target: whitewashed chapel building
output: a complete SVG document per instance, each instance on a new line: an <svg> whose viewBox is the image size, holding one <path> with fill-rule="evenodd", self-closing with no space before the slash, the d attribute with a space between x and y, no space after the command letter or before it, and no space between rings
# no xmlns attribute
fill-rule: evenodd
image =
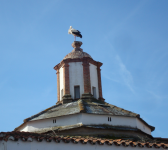
<svg viewBox="0 0 168 150"><path fill-rule="evenodd" d="M136 149L161 148L163 149L168 148L167 139L155 138L152 137L151 133L155 128L143 120L140 115L132 112L107 103L105 101L102 94L101 73L101 69L102 63L94 60L92 57L81 49L82 42L76 41L72 42L73 51L67 54L61 62L54 67L57 72L57 104L24 120L24 122L12 132L0 132L0 150L11 150L16 149L18 150L23 149L28 150L61 149Z"/></svg>

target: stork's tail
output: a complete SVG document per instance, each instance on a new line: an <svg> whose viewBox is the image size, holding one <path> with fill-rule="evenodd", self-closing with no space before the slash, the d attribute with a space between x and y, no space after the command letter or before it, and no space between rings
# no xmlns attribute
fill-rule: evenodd
<svg viewBox="0 0 168 150"><path fill-rule="evenodd" d="M82 38L82 35L80 33L79 37Z"/></svg>
<svg viewBox="0 0 168 150"><path fill-rule="evenodd" d="M82 38L82 34L81 36L80 32L75 32L74 34L78 37Z"/></svg>

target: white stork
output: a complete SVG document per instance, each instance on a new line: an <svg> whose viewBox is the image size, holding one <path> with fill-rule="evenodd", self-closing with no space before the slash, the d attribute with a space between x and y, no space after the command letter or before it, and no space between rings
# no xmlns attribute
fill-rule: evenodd
<svg viewBox="0 0 168 150"><path fill-rule="evenodd" d="M76 41L76 36L82 38L81 32L77 30L72 28L72 27L71 25L68 31L68 34L70 34L74 35L74 41Z"/></svg>

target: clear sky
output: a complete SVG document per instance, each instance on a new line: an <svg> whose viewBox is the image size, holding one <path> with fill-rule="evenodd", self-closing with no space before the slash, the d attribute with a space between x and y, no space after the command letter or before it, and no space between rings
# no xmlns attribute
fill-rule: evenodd
<svg viewBox="0 0 168 150"><path fill-rule="evenodd" d="M84 38L76 38L83 42L82 49L91 55L94 60L102 62L102 84L103 96L107 102L130 111L137 113L149 124L156 127L155 131L151 134L155 137L159 137L168 138L168 132L167 128L168 124L168 0L78 0L9 0L0 0L0 107L0 131L11 131L22 123L24 119L33 115L56 103L57 99L56 72L53 67L61 61L65 55L72 51L71 44L75 38L71 35L67 35L70 24L74 28L80 30Z"/></svg>

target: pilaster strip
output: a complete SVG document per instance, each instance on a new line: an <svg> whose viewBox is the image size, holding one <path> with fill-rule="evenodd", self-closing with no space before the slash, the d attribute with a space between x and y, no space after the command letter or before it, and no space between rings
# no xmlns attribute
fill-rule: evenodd
<svg viewBox="0 0 168 150"><path fill-rule="evenodd" d="M63 67L63 73L64 87L64 96L66 94L70 94L70 90L69 81L69 66L67 61L64 61L65 63Z"/></svg>
<svg viewBox="0 0 168 150"><path fill-rule="evenodd" d="M60 100L60 73L58 69L56 75L57 73L57 102L61 101Z"/></svg>
<svg viewBox="0 0 168 150"><path fill-rule="evenodd" d="M102 90L101 77L101 69L100 68L101 66L98 62L97 68L98 82L98 87L99 95L99 99L102 100L103 99L102 94Z"/></svg>
<svg viewBox="0 0 168 150"><path fill-rule="evenodd" d="M89 61L86 60L88 59L83 59L83 71L84 85L84 94L92 93L91 92L91 87L90 76L90 72Z"/></svg>

